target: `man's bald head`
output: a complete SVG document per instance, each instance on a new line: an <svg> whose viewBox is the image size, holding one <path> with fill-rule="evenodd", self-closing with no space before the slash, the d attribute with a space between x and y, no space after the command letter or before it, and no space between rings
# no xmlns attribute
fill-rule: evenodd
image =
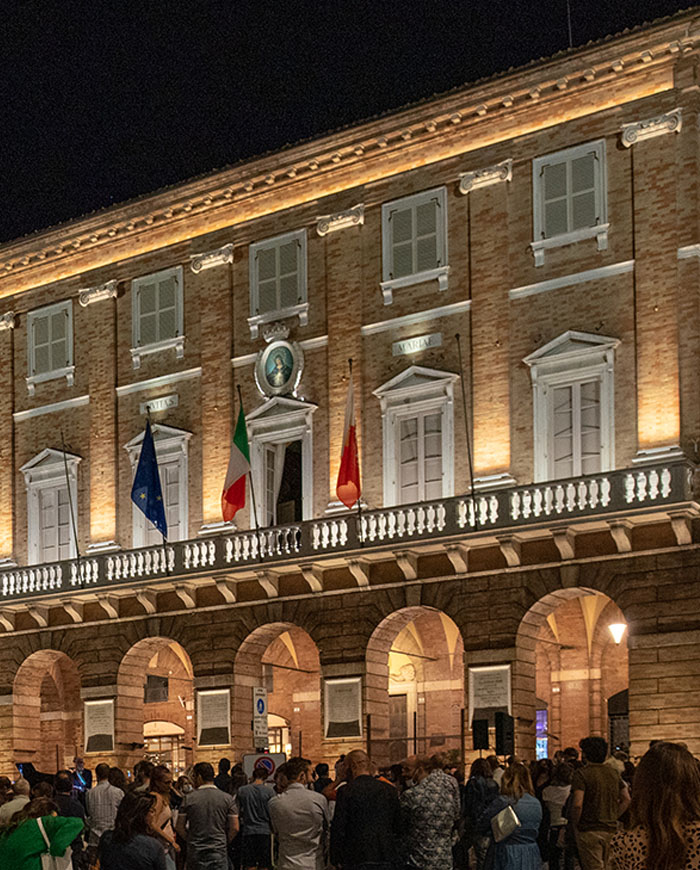
<svg viewBox="0 0 700 870"><path fill-rule="evenodd" d="M365 751L357 749L350 752L345 759L353 778L371 773L371 763L369 757Z"/></svg>

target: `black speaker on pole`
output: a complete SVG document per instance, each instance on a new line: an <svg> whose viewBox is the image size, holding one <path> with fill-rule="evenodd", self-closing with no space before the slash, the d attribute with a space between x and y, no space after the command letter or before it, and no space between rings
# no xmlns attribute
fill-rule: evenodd
<svg viewBox="0 0 700 870"><path fill-rule="evenodd" d="M495 712L495 727L496 755L505 756L514 754L514 718L505 712Z"/></svg>
<svg viewBox="0 0 700 870"><path fill-rule="evenodd" d="M473 749L476 750L489 749L488 719L474 719L472 722L472 735Z"/></svg>

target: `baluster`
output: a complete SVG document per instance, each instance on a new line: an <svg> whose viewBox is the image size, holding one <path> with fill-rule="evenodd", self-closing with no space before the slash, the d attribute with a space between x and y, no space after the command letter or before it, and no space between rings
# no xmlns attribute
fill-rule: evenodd
<svg viewBox="0 0 700 870"><path fill-rule="evenodd" d="M626 474L624 479L625 497L625 501L630 504L635 498L635 493L634 478L632 474Z"/></svg>
<svg viewBox="0 0 700 870"><path fill-rule="evenodd" d="M610 483L609 478L605 477L600 480L601 495L600 499L601 503L604 507L608 505L610 501L611 484Z"/></svg>
<svg viewBox="0 0 700 870"><path fill-rule="evenodd" d="M522 516L527 519L531 515L532 495L530 490L524 490L522 493Z"/></svg>
<svg viewBox="0 0 700 870"><path fill-rule="evenodd" d="M521 512L521 495L517 490L510 493L509 497L510 505L510 511L511 519L515 520L519 519Z"/></svg>
<svg viewBox="0 0 700 870"><path fill-rule="evenodd" d="M672 477L671 473L668 468L663 468L661 475L661 493L664 498L666 498L670 495L671 491L671 487Z"/></svg>
<svg viewBox="0 0 700 870"><path fill-rule="evenodd" d="M599 502L599 485L598 480L594 478L590 481L589 488L589 503L591 508L596 508Z"/></svg>
<svg viewBox="0 0 700 870"><path fill-rule="evenodd" d="M575 505L576 489L573 483L569 482L566 486L566 507L569 512L574 511Z"/></svg>
<svg viewBox="0 0 700 870"><path fill-rule="evenodd" d="M434 504L429 504L426 509L426 531L430 533L434 532L436 528L436 512Z"/></svg>
<svg viewBox="0 0 700 870"><path fill-rule="evenodd" d="M580 481L577 488L578 502L578 508L583 511L587 506L588 502L587 495L587 486L585 481Z"/></svg>
<svg viewBox="0 0 700 870"><path fill-rule="evenodd" d="M562 485L557 485L555 492L555 497L556 513L559 514L563 512L565 503L564 493L564 489Z"/></svg>
<svg viewBox="0 0 700 870"><path fill-rule="evenodd" d="M636 476L637 486L637 497L640 502L644 501L647 497L647 476L645 472L639 471Z"/></svg>
<svg viewBox="0 0 700 870"><path fill-rule="evenodd" d="M654 499L658 496L659 492L658 485L659 481L659 477L656 469L651 469L649 473L649 494L650 498Z"/></svg>
<svg viewBox="0 0 700 870"><path fill-rule="evenodd" d="M171 574L174 570L175 564L175 550L171 545L167 549L167 558L168 570Z"/></svg>

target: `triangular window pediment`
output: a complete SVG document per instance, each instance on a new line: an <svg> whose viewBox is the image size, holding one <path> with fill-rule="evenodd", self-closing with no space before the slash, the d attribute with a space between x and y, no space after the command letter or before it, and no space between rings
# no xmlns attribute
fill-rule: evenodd
<svg viewBox="0 0 700 870"><path fill-rule="evenodd" d="M282 425L303 419L317 411L317 405L312 403L286 397L274 396L246 416L246 424L261 425L273 422Z"/></svg>
<svg viewBox="0 0 700 870"><path fill-rule="evenodd" d="M421 394L428 390L438 392L452 386L459 376L455 373L437 370L416 365L412 365L373 391L374 395L381 399L388 399L411 393Z"/></svg>
<svg viewBox="0 0 700 870"><path fill-rule="evenodd" d="M614 350L620 343L619 339L600 335L568 330L531 354L522 361L529 366L555 364L571 361L595 354L603 355L608 351Z"/></svg>
<svg viewBox="0 0 700 870"><path fill-rule="evenodd" d="M56 478L65 474L65 469L67 464L70 474L74 472L82 458L73 454L49 448L45 448L21 467L20 470L24 476L27 484L42 479Z"/></svg>
<svg viewBox="0 0 700 870"><path fill-rule="evenodd" d="M191 432L162 424L152 424L151 430L157 455L185 450L187 443L192 436ZM145 427L124 446L133 462L138 457L145 434Z"/></svg>

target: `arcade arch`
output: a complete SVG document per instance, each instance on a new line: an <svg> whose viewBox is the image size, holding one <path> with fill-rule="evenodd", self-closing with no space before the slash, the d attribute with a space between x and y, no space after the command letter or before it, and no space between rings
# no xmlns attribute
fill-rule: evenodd
<svg viewBox="0 0 700 870"><path fill-rule="evenodd" d="M118 697L116 714L117 752L121 764L130 769L141 758L145 757L155 762L169 764L175 773L181 772L194 761L194 699L192 663L186 651L177 641L163 637L141 639L130 648L120 663L117 680Z"/></svg>
<svg viewBox="0 0 700 870"><path fill-rule="evenodd" d="M415 751L430 753L461 749L461 718L464 705L464 651L462 635L454 621L442 611L424 606L403 608L387 616L373 632L367 647L366 712L370 718L371 741L368 750L379 765L395 763Z"/></svg>
<svg viewBox="0 0 700 870"><path fill-rule="evenodd" d="M306 631L292 623L280 622L260 626L248 635L237 652L234 665L233 735L236 757L254 751L251 723L253 716L253 688L264 685L268 691L268 728L272 743L286 753L294 755L301 754L315 760L322 756L320 673L320 660L316 644Z"/></svg>
<svg viewBox="0 0 700 870"><path fill-rule="evenodd" d="M81 682L77 666L69 656L56 650L45 649L34 652L23 661L16 674L13 686L13 738L15 762L31 762L37 771L51 773L58 769L72 767L72 758L83 753Z"/></svg>
<svg viewBox="0 0 700 870"><path fill-rule="evenodd" d="M624 706L629 679L627 635L616 645L609 628L609 624L626 622L621 610L607 595L593 589L577 587L548 594L531 607L521 621L517 634L513 694L516 736L516 751L526 757L553 756L557 749L578 745L579 739L590 734L602 736L614 745L629 744L629 735Z"/></svg>

